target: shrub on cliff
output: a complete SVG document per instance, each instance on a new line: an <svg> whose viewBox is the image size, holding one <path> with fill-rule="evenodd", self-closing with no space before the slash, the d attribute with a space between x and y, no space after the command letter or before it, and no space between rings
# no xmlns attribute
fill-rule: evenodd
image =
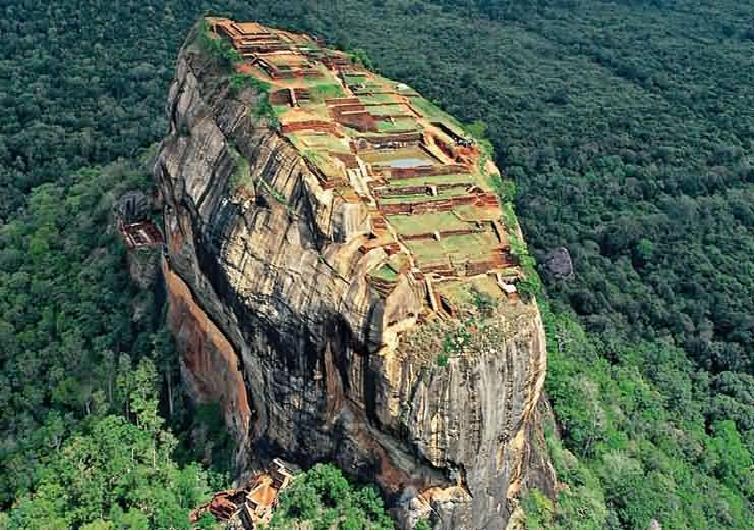
<svg viewBox="0 0 755 531"><path fill-rule="evenodd" d="M230 43L223 39L211 35L209 25L205 19L200 22L199 31L199 43L205 53L208 53L219 66L230 67L242 60L241 55L232 47Z"/></svg>

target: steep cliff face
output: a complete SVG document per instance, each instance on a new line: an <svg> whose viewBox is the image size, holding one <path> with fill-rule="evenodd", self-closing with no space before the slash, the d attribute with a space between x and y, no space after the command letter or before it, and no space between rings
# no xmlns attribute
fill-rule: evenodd
<svg viewBox="0 0 755 531"><path fill-rule="evenodd" d="M477 320L472 309L453 317L434 318L420 285L402 274L388 296L382 294L367 281L367 272L385 256L384 251L359 252L366 240L365 211L322 186L312 163L257 112L259 97L253 89L231 90L224 74L191 43L182 49L167 105L171 130L162 144L154 171L165 203L166 254L163 262L170 302L169 321L183 356L183 375L198 402L221 402L227 423L239 442L238 471L276 455L304 464L326 459L382 486L403 525L412 525L418 517L429 516L441 527L506 527L532 464L538 463L538 483L552 482L552 475L531 441L539 437L537 411L546 365L543 329L535 303L501 299L492 315ZM447 339L459 339L458 353L445 363L436 363Z"/></svg>

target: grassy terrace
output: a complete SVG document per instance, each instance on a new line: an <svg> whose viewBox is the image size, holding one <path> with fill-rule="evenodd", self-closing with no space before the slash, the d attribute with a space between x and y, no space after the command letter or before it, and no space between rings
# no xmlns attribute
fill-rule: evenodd
<svg viewBox="0 0 755 531"><path fill-rule="evenodd" d="M387 103L375 105L370 104L366 107L368 112L373 115L396 116L394 117L405 116L409 117L413 116L410 110L402 103ZM364 102L360 97L360 101Z"/></svg>
<svg viewBox="0 0 755 531"><path fill-rule="evenodd" d="M410 103L412 107L430 121L438 121L448 123L452 129L464 129L461 123L441 109L424 98L420 96L410 97Z"/></svg>
<svg viewBox="0 0 755 531"><path fill-rule="evenodd" d="M428 232L467 229L474 228L474 223L463 221L456 216L453 212L438 212L410 216L404 215L399 215L387 216L387 220L396 230L399 234L410 235Z"/></svg>
<svg viewBox="0 0 755 531"><path fill-rule="evenodd" d="M461 186L465 185L476 185L486 191L494 191L494 188L490 182L476 173L469 174L455 174L415 177L411 178L390 179L388 184L392 187L415 186L428 185L451 184L457 183Z"/></svg>
<svg viewBox="0 0 755 531"><path fill-rule="evenodd" d="M415 90L410 87L405 87L407 88L398 88L396 89L397 93L402 95L404 96L415 97L419 97L419 95Z"/></svg>
<svg viewBox="0 0 755 531"><path fill-rule="evenodd" d="M380 133L393 133L417 131L419 130L419 125L417 121L412 118L407 116L408 117L402 117L394 118L393 122L386 120L381 120L377 122L377 128Z"/></svg>
<svg viewBox="0 0 755 531"><path fill-rule="evenodd" d="M403 148L401 149L390 150L368 151L362 152L358 155L366 162L373 163L389 163L393 161L397 161L407 159L414 159L426 161L429 164L437 162L424 151L418 148Z"/></svg>
<svg viewBox="0 0 755 531"><path fill-rule="evenodd" d="M388 180L391 187L411 186L430 185L457 183L474 183L478 180L473 174L450 174L446 175L440 175L417 177L412 178L392 179Z"/></svg>
<svg viewBox="0 0 755 531"><path fill-rule="evenodd" d="M385 104L387 105L399 103L395 95L384 93L372 93L368 91L363 91L359 90L354 92L361 102L366 105L380 105Z"/></svg>
<svg viewBox="0 0 755 531"><path fill-rule="evenodd" d="M308 77L286 78L273 79L258 65L251 67L250 72L256 78L279 88L305 88L310 89L314 86L323 84L328 85L340 84L338 78L326 67L320 63L316 63L311 69L319 71L322 75L314 77Z"/></svg>
<svg viewBox="0 0 755 531"><path fill-rule="evenodd" d="M398 280L399 276L396 270L388 264L384 264L370 273L375 277L383 280L392 282Z"/></svg>
<svg viewBox="0 0 755 531"><path fill-rule="evenodd" d="M298 108L293 108L286 105L276 105L275 107L280 109L281 115L284 121L291 122L310 120L315 120L330 121L331 119L327 106L322 103L309 103Z"/></svg>
<svg viewBox="0 0 755 531"><path fill-rule="evenodd" d="M329 177L334 177L338 178L343 176L343 172L341 168L337 166L334 158L330 157L327 153L317 149L299 147L299 149L304 158L319 169L325 175Z"/></svg>
<svg viewBox="0 0 755 531"><path fill-rule="evenodd" d="M477 220L481 221L486 220L490 221L495 220L500 220L501 216L501 212L499 208L488 208L478 207L471 205L463 205L455 208L454 211L461 219L470 221Z"/></svg>
<svg viewBox="0 0 755 531"><path fill-rule="evenodd" d="M288 135L295 141L307 147L314 148L319 148L339 152L350 152L348 142L344 139L339 138L331 134L321 132L300 131Z"/></svg>
<svg viewBox="0 0 755 531"><path fill-rule="evenodd" d="M434 284L437 291L451 300L459 302L463 304L473 304L475 299L474 290L490 297L494 300L500 297L500 289L495 280L488 276L482 276L463 281L448 281Z"/></svg>
<svg viewBox="0 0 755 531"><path fill-rule="evenodd" d="M432 240L406 241L406 245L414 256L419 266L424 266L442 264L452 265L448 256L439 242Z"/></svg>
<svg viewBox="0 0 755 531"><path fill-rule="evenodd" d="M426 265L442 263L462 264L468 260L478 260L490 257L491 249L499 243L496 237L491 231L443 237L440 241L429 239L425 240L407 241L406 245L416 257L420 265Z"/></svg>
<svg viewBox="0 0 755 531"><path fill-rule="evenodd" d="M381 77L373 73L373 79L365 84L365 88L372 90L379 91L389 91L394 90L396 83L386 78Z"/></svg>
<svg viewBox="0 0 755 531"><path fill-rule="evenodd" d="M364 83L368 79L366 75L362 74L344 74L343 77L345 83L349 85Z"/></svg>
<svg viewBox="0 0 755 531"><path fill-rule="evenodd" d="M455 197L467 196L465 187L459 187L441 191L435 197L425 193L403 193L392 195L384 196L380 198L380 203L385 204L415 203L427 201L428 202L447 199Z"/></svg>
<svg viewBox="0 0 755 531"><path fill-rule="evenodd" d="M443 237L439 242L448 253L452 253L456 255L462 255L466 258L472 258L476 257L481 258L489 255L492 248L499 244L498 239L492 231L481 231L483 232L473 233L462 235L456 235Z"/></svg>
<svg viewBox="0 0 755 531"><path fill-rule="evenodd" d="M347 144L341 140L331 135L323 134L319 135L298 133L291 133L287 135L294 145L302 151L311 150L323 152L328 152L348 154L350 150Z"/></svg>
<svg viewBox="0 0 755 531"><path fill-rule="evenodd" d="M327 99L342 98L346 95L340 84L334 83L323 82L321 83L317 83L311 86L310 91L310 100L313 102L323 102Z"/></svg>

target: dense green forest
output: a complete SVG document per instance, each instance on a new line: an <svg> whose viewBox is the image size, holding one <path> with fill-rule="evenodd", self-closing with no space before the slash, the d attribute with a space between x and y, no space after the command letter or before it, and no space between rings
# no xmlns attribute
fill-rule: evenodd
<svg viewBox="0 0 755 531"><path fill-rule="evenodd" d="M179 441L189 429L185 405L163 426L153 404L176 365L170 341L161 327L161 300L152 293L129 285L124 253L108 222L113 201L124 189L150 188L145 151L166 131L163 108L177 50L192 23L207 10L316 33L345 49L363 49L380 72L409 83L466 122L485 121L500 167L518 184L517 209L529 246L542 265L550 250L564 245L572 256L575 274L560 280L539 266L545 289L541 301L549 338L549 369L546 386L556 420L546 426L551 455L562 483L556 507L535 490L524 501L529 526L646 528L654 518L664 527L752 527L753 347L752 6L735 0L544 0L510 1L338 0L220 1L185 0L61 1L20 0L0 6L0 312L0 430L0 524L21 526L136 525L181 526L178 513L223 480L223 470L209 472L192 463L201 458ZM96 499L70 470L73 462L93 454L112 455L113 467L137 466L141 473L124 476L107 497ZM148 492L162 494L155 505L130 514ZM102 430L116 431L131 454L114 447ZM92 482L105 481L111 472L92 466ZM56 496L71 483L76 487L68 497ZM31 493L46 505L29 503Z"/></svg>
<svg viewBox="0 0 755 531"><path fill-rule="evenodd" d="M375 488L371 486L354 486L336 466L324 464L317 464L303 474L297 477L291 487L282 493L279 505L270 523L270 529L393 529L394 524L384 507L383 501Z"/></svg>
<svg viewBox="0 0 755 531"><path fill-rule="evenodd" d="M152 291L136 289L129 281L124 248L109 219L114 200L125 190L148 187L150 178L139 161L117 161L101 168L82 169L62 181L45 183L26 195L25 208L0 227L0 343L2 347L2 372L0 376L0 426L2 430L0 492L2 507L12 509L0 518L0 524L28 528L187 527L189 510L228 478L173 459L178 442L160 417L159 398L162 377L178 377L175 353L161 323L160 307Z"/></svg>

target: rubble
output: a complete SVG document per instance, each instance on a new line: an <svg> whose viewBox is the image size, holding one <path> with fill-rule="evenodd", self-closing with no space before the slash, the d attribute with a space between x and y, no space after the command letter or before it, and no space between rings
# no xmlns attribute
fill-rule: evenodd
<svg viewBox="0 0 755 531"><path fill-rule="evenodd" d="M273 515L273 511L277 505L279 494L289 486L294 477L294 472L297 468L275 457L266 472L253 475L251 479L240 488L221 491L216 493L211 501L193 510L190 514L190 523L196 523L205 514L210 513L218 521L233 529L257 529L268 525Z"/></svg>

